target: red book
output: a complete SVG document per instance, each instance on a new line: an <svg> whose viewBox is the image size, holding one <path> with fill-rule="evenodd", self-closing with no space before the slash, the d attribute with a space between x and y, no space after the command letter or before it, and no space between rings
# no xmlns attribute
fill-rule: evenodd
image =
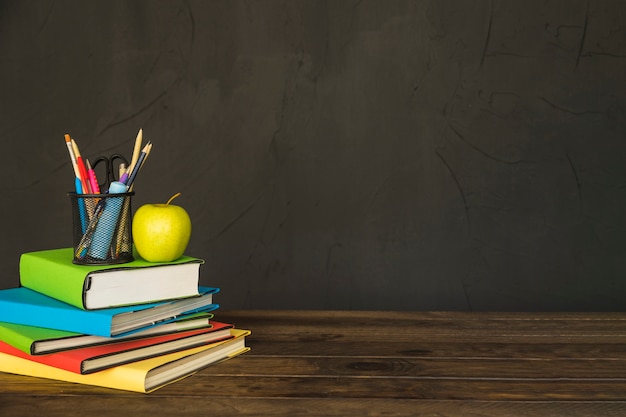
<svg viewBox="0 0 626 417"><path fill-rule="evenodd" d="M211 321L212 327L183 331L151 337L77 349L41 355L30 355L0 340L0 352L19 357L68 371L81 374L87 374L120 365L204 345L231 338L230 329L235 327L231 324Z"/></svg>

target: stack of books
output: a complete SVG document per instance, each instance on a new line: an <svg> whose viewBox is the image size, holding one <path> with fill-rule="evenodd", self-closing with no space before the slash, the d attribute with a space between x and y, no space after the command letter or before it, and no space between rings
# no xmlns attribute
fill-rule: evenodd
<svg viewBox="0 0 626 417"><path fill-rule="evenodd" d="M236 329L233 324L214 321L214 313L219 307L212 298L220 289L199 286L201 259L185 256L170 263L149 263L138 258L127 264L88 266L72 264L73 248L63 248L22 254L20 258L20 287L0 290L0 371L10 373L147 393L188 376L208 366L237 356L249 350L245 343L249 330Z"/></svg>

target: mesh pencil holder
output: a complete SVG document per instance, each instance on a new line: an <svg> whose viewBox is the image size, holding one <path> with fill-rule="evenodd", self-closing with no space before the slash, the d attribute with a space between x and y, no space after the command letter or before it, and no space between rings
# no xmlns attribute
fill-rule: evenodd
<svg viewBox="0 0 626 417"><path fill-rule="evenodd" d="M112 194L78 194L71 191L68 195L71 201L72 209L73 239L74 256L73 263L83 265L105 265L126 263L134 260L132 246L131 223L131 198L135 192Z"/></svg>

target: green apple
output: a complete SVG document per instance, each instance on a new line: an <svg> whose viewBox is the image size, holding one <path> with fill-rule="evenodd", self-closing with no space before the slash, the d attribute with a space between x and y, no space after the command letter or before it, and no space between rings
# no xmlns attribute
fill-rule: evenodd
<svg viewBox="0 0 626 417"><path fill-rule="evenodd" d="M180 258L185 252L191 236L191 221L189 215L182 207L170 204L172 200L181 194L177 193L164 204L146 204L138 208L132 219L132 233L134 246L140 256L150 262L169 262Z"/></svg>

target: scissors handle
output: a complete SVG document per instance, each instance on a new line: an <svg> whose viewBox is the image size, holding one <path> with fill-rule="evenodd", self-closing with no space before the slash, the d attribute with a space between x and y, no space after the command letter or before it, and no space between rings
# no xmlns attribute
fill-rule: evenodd
<svg viewBox="0 0 626 417"><path fill-rule="evenodd" d="M125 157L120 154L115 153L109 157L101 156L95 159L94 163L92 165L94 172L97 166L101 163L103 163L105 168L105 172L104 181L99 183L100 189L107 189L113 181L117 181L120 177L119 172L119 166L123 163L128 168L128 161Z"/></svg>

